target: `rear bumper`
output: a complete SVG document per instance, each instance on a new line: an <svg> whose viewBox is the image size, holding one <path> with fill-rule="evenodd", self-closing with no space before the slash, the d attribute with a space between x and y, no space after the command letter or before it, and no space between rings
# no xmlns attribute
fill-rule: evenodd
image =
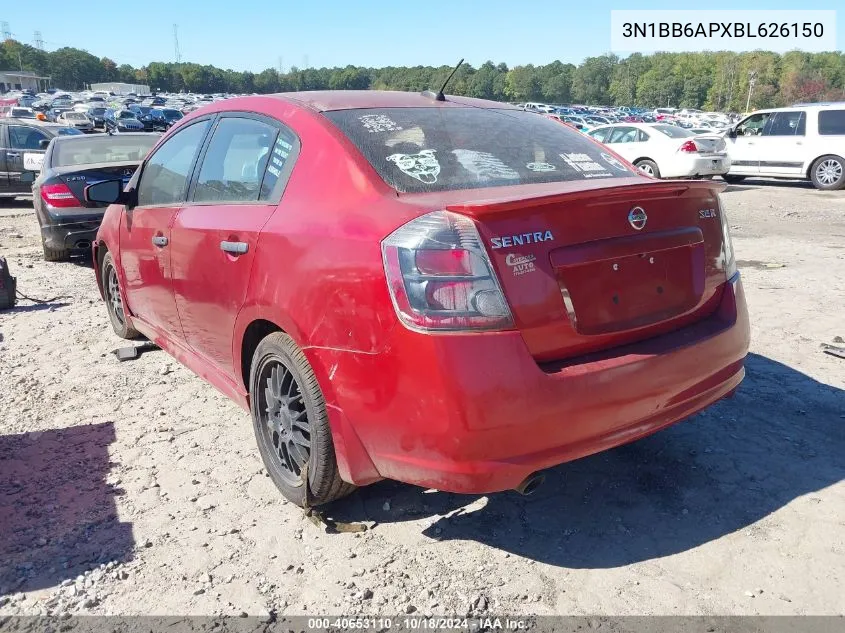
<svg viewBox="0 0 845 633"><path fill-rule="evenodd" d="M50 210L47 216L47 221L43 223L41 228L43 241L49 248L77 251L88 251L94 241L103 216L103 212L92 214L90 208L64 210L60 212L54 209Z"/></svg>
<svg viewBox="0 0 845 633"><path fill-rule="evenodd" d="M512 489L534 472L639 439L689 416L733 392L744 377L744 360L749 346L749 326L742 287L738 275L725 288L718 311L705 320L676 332L556 366L536 364L518 332L430 336L395 327L390 345L378 355L309 348L306 352L325 391L342 477L355 483L366 484L383 477L454 492L483 493Z"/></svg>
<svg viewBox="0 0 845 633"><path fill-rule="evenodd" d="M672 162L667 171L660 174L667 177L683 177L713 175L720 175L728 172L731 164L730 158L726 155L708 156L691 155L683 156L679 154L678 158Z"/></svg>

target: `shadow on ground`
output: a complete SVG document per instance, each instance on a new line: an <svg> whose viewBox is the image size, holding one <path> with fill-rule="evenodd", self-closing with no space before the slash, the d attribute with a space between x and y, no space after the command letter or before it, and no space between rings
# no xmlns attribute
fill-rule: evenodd
<svg viewBox="0 0 845 633"><path fill-rule="evenodd" d="M109 422L39 432L0 436L0 575L0 594L53 586L106 562L131 560L134 545L131 524L118 522L115 497L123 492L113 488L105 481L110 468L108 447L115 439L114 424Z"/></svg>
<svg viewBox="0 0 845 633"><path fill-rule="evenodd" d="M546 480L533 496L522 497L512 492L476 497L429 491L388 481L363 489L330 507L327 514L339 521L373 520L382 523L428 518L432 523L423 532L433 539L474 541L549 564L573 568L604 568L617 567L686 551L757 523L800 496L812 494L845 478L845 393L768 358L752 354L747 359L747 377L734 399L723 401L698 416L638 442L551 469ZM465 513L464 508L475 500L480 508ZM383 507L389 499L390 511Z"/></svg>

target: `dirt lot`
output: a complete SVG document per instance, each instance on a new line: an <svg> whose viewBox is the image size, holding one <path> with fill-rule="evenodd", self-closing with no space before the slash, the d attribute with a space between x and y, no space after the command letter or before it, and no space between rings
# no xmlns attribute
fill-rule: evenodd
<svg viewBox="0 0 845 633"><path fill-rule="evenodd" d="M159 350L122 365L110 352L122 344L111 332L88 262L49 264L42 261L36 219L25 200L0 207L0 252L8 257L22 293L44 298L65 296L43 306L22 301L14 311L0 313L0 614L76 613L145 614L506 613L521 614L843 614L845 603L845 361L820 352L819 345L845 336L845 192L822 193L800 184L753 182L731 188L725 194L752 318L752 345L747 378L736 396L679 425L634 444L556 468L535 495L458 496L385 481L356 493L330 510L338 520L367 522L372 528L361 534L327 534L282 499L262 470L247 415Z"/></svg>

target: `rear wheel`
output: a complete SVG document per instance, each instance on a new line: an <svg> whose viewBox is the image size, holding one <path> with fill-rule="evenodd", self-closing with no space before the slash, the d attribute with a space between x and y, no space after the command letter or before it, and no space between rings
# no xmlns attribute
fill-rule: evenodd
<svg viewBox="0 0 845 633"><path fill-rule="evenodd" d="M845 159L836 155L825 155L816 160L812 166L810 175L814 186L818 189L823 190L837 190L845 187Z"/></svg>
<svg viewBox="0 0 845 633"><path fill-rule="evenodd" d="M287 499L300 506L314 506L326 503L349 494L356 487L340 479L324 399L313 371L303 353L289 336L275 331L260 342L252 359L249 382L251 410L256 438L262 459L272 480Z"/></svg>
<svg viewBox="0 0 845 633"><path fill-rule="evenodd" d="M46 244L42 243L44 260L48 262L53 262L66 261L70 255L70 251L66 249L56 249L48 247Z"/></svg>
<svg viewBox="0 0 845 633"><path fill-rule="evenodd" d="M101 270L101 278L103 286L103 292L111 324L115 333L120 337L126 339L138 338L139 334L129 323L125 311L116 268L110 253L106 253L103 259Z"/></svg>
<svg viewBox="0 0 845 633"><path fill-rule="evenodd" d="M741 182L745 180L746 176L724 174L720 177L726 182L730 184L736 184Z"/></svg>
<svg viewBox="0 0 845 633"><path fill-rule="evenodd" d="M633 164L645 173L652 176L656 178L660 178L660 172L658 167L656 163L649 159L641 159Z"/></svg>

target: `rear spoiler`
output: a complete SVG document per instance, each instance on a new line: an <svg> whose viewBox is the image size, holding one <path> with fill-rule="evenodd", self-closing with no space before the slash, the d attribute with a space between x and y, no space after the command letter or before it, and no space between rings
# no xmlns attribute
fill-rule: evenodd
<svg viewBox="0 0 845 633"><path fill-rule="evenodd" d="M446 205L446 209L472 216L482 214L486 215L518 209L533 208L563 202L571 202L579 199L594 198L598 195L605 201L617 198L626 198L635 201L637 195L647 194L651 196L660 195L667 197L675 196L680 197L690 190L710 189L720 193L725 190L727 183L706 181L646 182L641 181L633 184L616 185L602 183L603 187L579 188L568 191L530 195L510 195L496 198L470 201ZM597 184L594 180L592 184Z"/></svg>

